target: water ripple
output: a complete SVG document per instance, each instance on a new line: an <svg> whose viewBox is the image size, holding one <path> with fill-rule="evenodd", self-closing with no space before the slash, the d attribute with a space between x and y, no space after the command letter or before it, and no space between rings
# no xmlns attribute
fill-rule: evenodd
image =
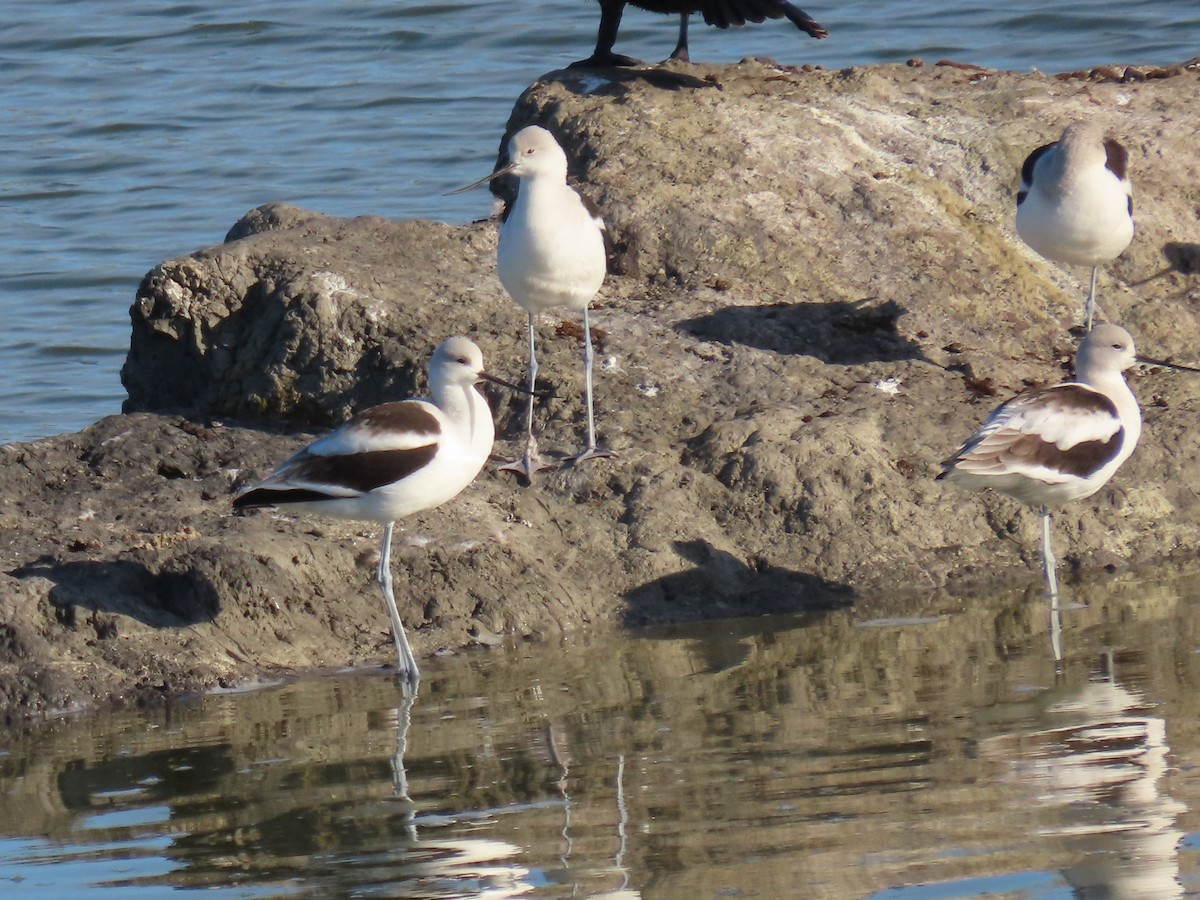
<svg viewBox="0 0 1200 900"><path fill-rule="evenodd" d="M0 69L9 88L0 104L7 126L0 130L0 200L7 215L0 265L0 312L7 326L0 340L0 443L75 429L118 410L124 395L117 372L130 332L126 312L144 271L164 259L217 243L240 214L267 201L285 200L332 214L430 218L467 222L488 211L484 195L441 196L489 169L514 98L537 76L590 53L598 17L595 3L567 0L528 4L449 0L415 5L303 0L285 6L254 0L236 6L182 3L156 7L132 0L63 0L53 3L16 1L0 36ZM832 66L944 56L1008 68L1072 69L1113 61L1167 63L1191 57L1200 10L1145 0L1092 0L1061 9L1024 1L989 8L936 0L811 2L805 5L836 37L820 43L801 39L781 22L725 33L694 27L693 56L727 63L751 55ZM672 19L630 8L625 15L619 49L650 60L665 56L676 38ZM80 376L62 355L29 348L30 334L45 334L52 321L54 342L105 360Z"/></svg>

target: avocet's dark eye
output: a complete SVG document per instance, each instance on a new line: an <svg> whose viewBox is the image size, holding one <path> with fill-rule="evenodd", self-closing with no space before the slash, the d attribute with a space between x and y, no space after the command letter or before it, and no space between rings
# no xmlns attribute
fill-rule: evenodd
<svg viewBox="0 0 1200 900"><path fill-rule="evenodd" d="M530 147L525 150L526 155L532 155L536 152L536 148L532 147Z"/></svg>
<svg viewBox="0 0 1200 900"><path fill-rule="evenodd" d="M469 365L469 360L465 357L460 357L455 361L463 366Z"/></svg>

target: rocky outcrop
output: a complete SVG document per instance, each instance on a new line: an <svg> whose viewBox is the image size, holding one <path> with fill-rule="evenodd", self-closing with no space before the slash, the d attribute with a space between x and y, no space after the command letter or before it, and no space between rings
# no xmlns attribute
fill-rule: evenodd
<svg viewBox="0 0 1200 900"><path fill-rule="evenodd" d="M488 470L455 503L403 523L395 585L417 653L598 623L639 624L802 609L876 594L954 591L1037 578L1036 516L1005 498L969 496L932 480L939 462L1005 395L1067 372L1087 274L1041 261L1016 238L1011 224L1017 172L1025 154L1077 117L1099 118L1130 148L1137 231L1132 247L1100 278L1103 310L1131 331L1143 352L1197 363L1200 235L1198 72L1186 67L1148 81L1072 80L944 66L800 71L752 61L738 66L553 73L518 99L509 128L538 121L564 140L579 184L601 204L615 242L612 272L593 309L598 336L597 415L601 438L618 456L546 474L530 489ZM295 430L330 426L360 408L421 389L428 350L449 333L470 334L494 372L519 380L525 361L522 317L494 276L495 226L335 218L272 204L239 221L222 245L155 267L133 302L127 412L75 435L1 449L3 548L4 708L64 707L113 692L136 698L289 668L388 658L387 618L371 579L372 530L318 519L229 515L228 493L301 443ZM1129 564L1190 563L1200 535L1199 380L1153 368L1131 378L1147 419L1141 446L1108 489L1056 516L1056 542L1070 569L1086 579ZM544 450L564 456L580 447L582 378L578 323L547 316L539 324L541 379L552 394L538 403L536 425ZM521 401L495 393L500 457L515 451Z"/></svg>

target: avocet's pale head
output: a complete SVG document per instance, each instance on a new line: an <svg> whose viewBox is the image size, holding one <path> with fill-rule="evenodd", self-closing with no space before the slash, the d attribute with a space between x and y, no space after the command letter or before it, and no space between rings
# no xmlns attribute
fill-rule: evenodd
<svg viewBox="0 0 1200 900"><path fill-rule="evenodd" d="M1064 160L1079 164L1091 162L1103 164L1107 156L1104 144L1105 137L1103 127L1098 123L1091 121L1076 121L1066 126L1057 144L1058 152L1063 155Z"/></svg>
<svg viewBox="0 0 1200 900"><path fill-rule="evenodd" d="M430 381L456 386L473 384L480 380L484 369L482 352L476 344L464 336L454 336L442 341L434 350L429 363L429 373Z"/></svg>
<svg viewBox="0 0 1200 900"><path fill-rule="evenodd" d="M468 387L484 380L524 393L529 393L525 389L487 373L484 369L484 363L481 350L474 342L463 336L453 336L440 343L434 350L429 363L429 378L431 386Z"/></svg>
<svg viewBox="0 0 1200 900"><path fill-rule="evenodd" d="M1133 339L1125 329L1115 325L1106 323L1096 325L1080 344L1076 361L1076 371L1080 378L1086 380L1087 373L1095 372L1111 373L1124 371L1132 367L1137 360Z"/></svg>
<svg viewBox="0 0 1200 900"><path fill-rule="evenodd" d="M509 172L519 178L538 177L554 177L565 181L567 170L567 161L565 153L553 135L546 129L540 126L530 125L521 129L510 138L508 145Z"/></svg>
<svg viewBox="0 0 1200 900"><path fill-rule="evenodd" d="M557 180L565 184L567 172L567 160L564 152L550 131L532 124L521 129L510 138L507 147L508 164L472 183L447 193L451 195L461 193L484 183L489 182L506 175L512 175L518 178L529 178L542 177Z"/></svg>

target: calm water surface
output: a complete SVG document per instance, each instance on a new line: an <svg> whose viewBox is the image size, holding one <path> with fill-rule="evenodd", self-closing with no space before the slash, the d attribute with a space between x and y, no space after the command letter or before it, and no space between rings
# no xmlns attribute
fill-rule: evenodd
<svg viewBox="0 0 1200 900"><path fill-rule="evenodd" d="M900 620L883 605L800 618L727 622L696 629L470 653L435 660L412 703L384 673L347 673L245 693L202 697L151 715L69 719L6 732L0 745L0 895L11 900L153 898L202 887L213 897L566 898L1014 898L1166 898L1200 896L1200 582L1124 583L1095 590L1064 609L1056 663L1046 605L1034 594L927 607Z"/></svg>
<svg viewBox="0 0 1200 900"><path fill-rule="evenodd" d="M4 234L0 253L0 443L74 430L118 409L124 396L118 373L129 341L128 309L141 276L159 261L219 242L235 220L251 207L279 199L337 215L376 214L460 222L487 213L485 194L442 197L444 192L489 171L513 100L537 76L591 53L599 11L591 0L406 2L402 0L246 0L237 4L127 0L7 0L0 36L0 208ZM804 4L834 35L819 43L778 22L727 33L693 27L693 58L727 63L752 55L832 66L948 56L991 66L1059 71L1109 62L1170 63L1193 57L1200 28L1200 6L1190 0L1081 0L1074 2L949 3L942 0L811 0ZM662 59L674 45L673 20L630 10L617 49L650 60Z"/></svg>

